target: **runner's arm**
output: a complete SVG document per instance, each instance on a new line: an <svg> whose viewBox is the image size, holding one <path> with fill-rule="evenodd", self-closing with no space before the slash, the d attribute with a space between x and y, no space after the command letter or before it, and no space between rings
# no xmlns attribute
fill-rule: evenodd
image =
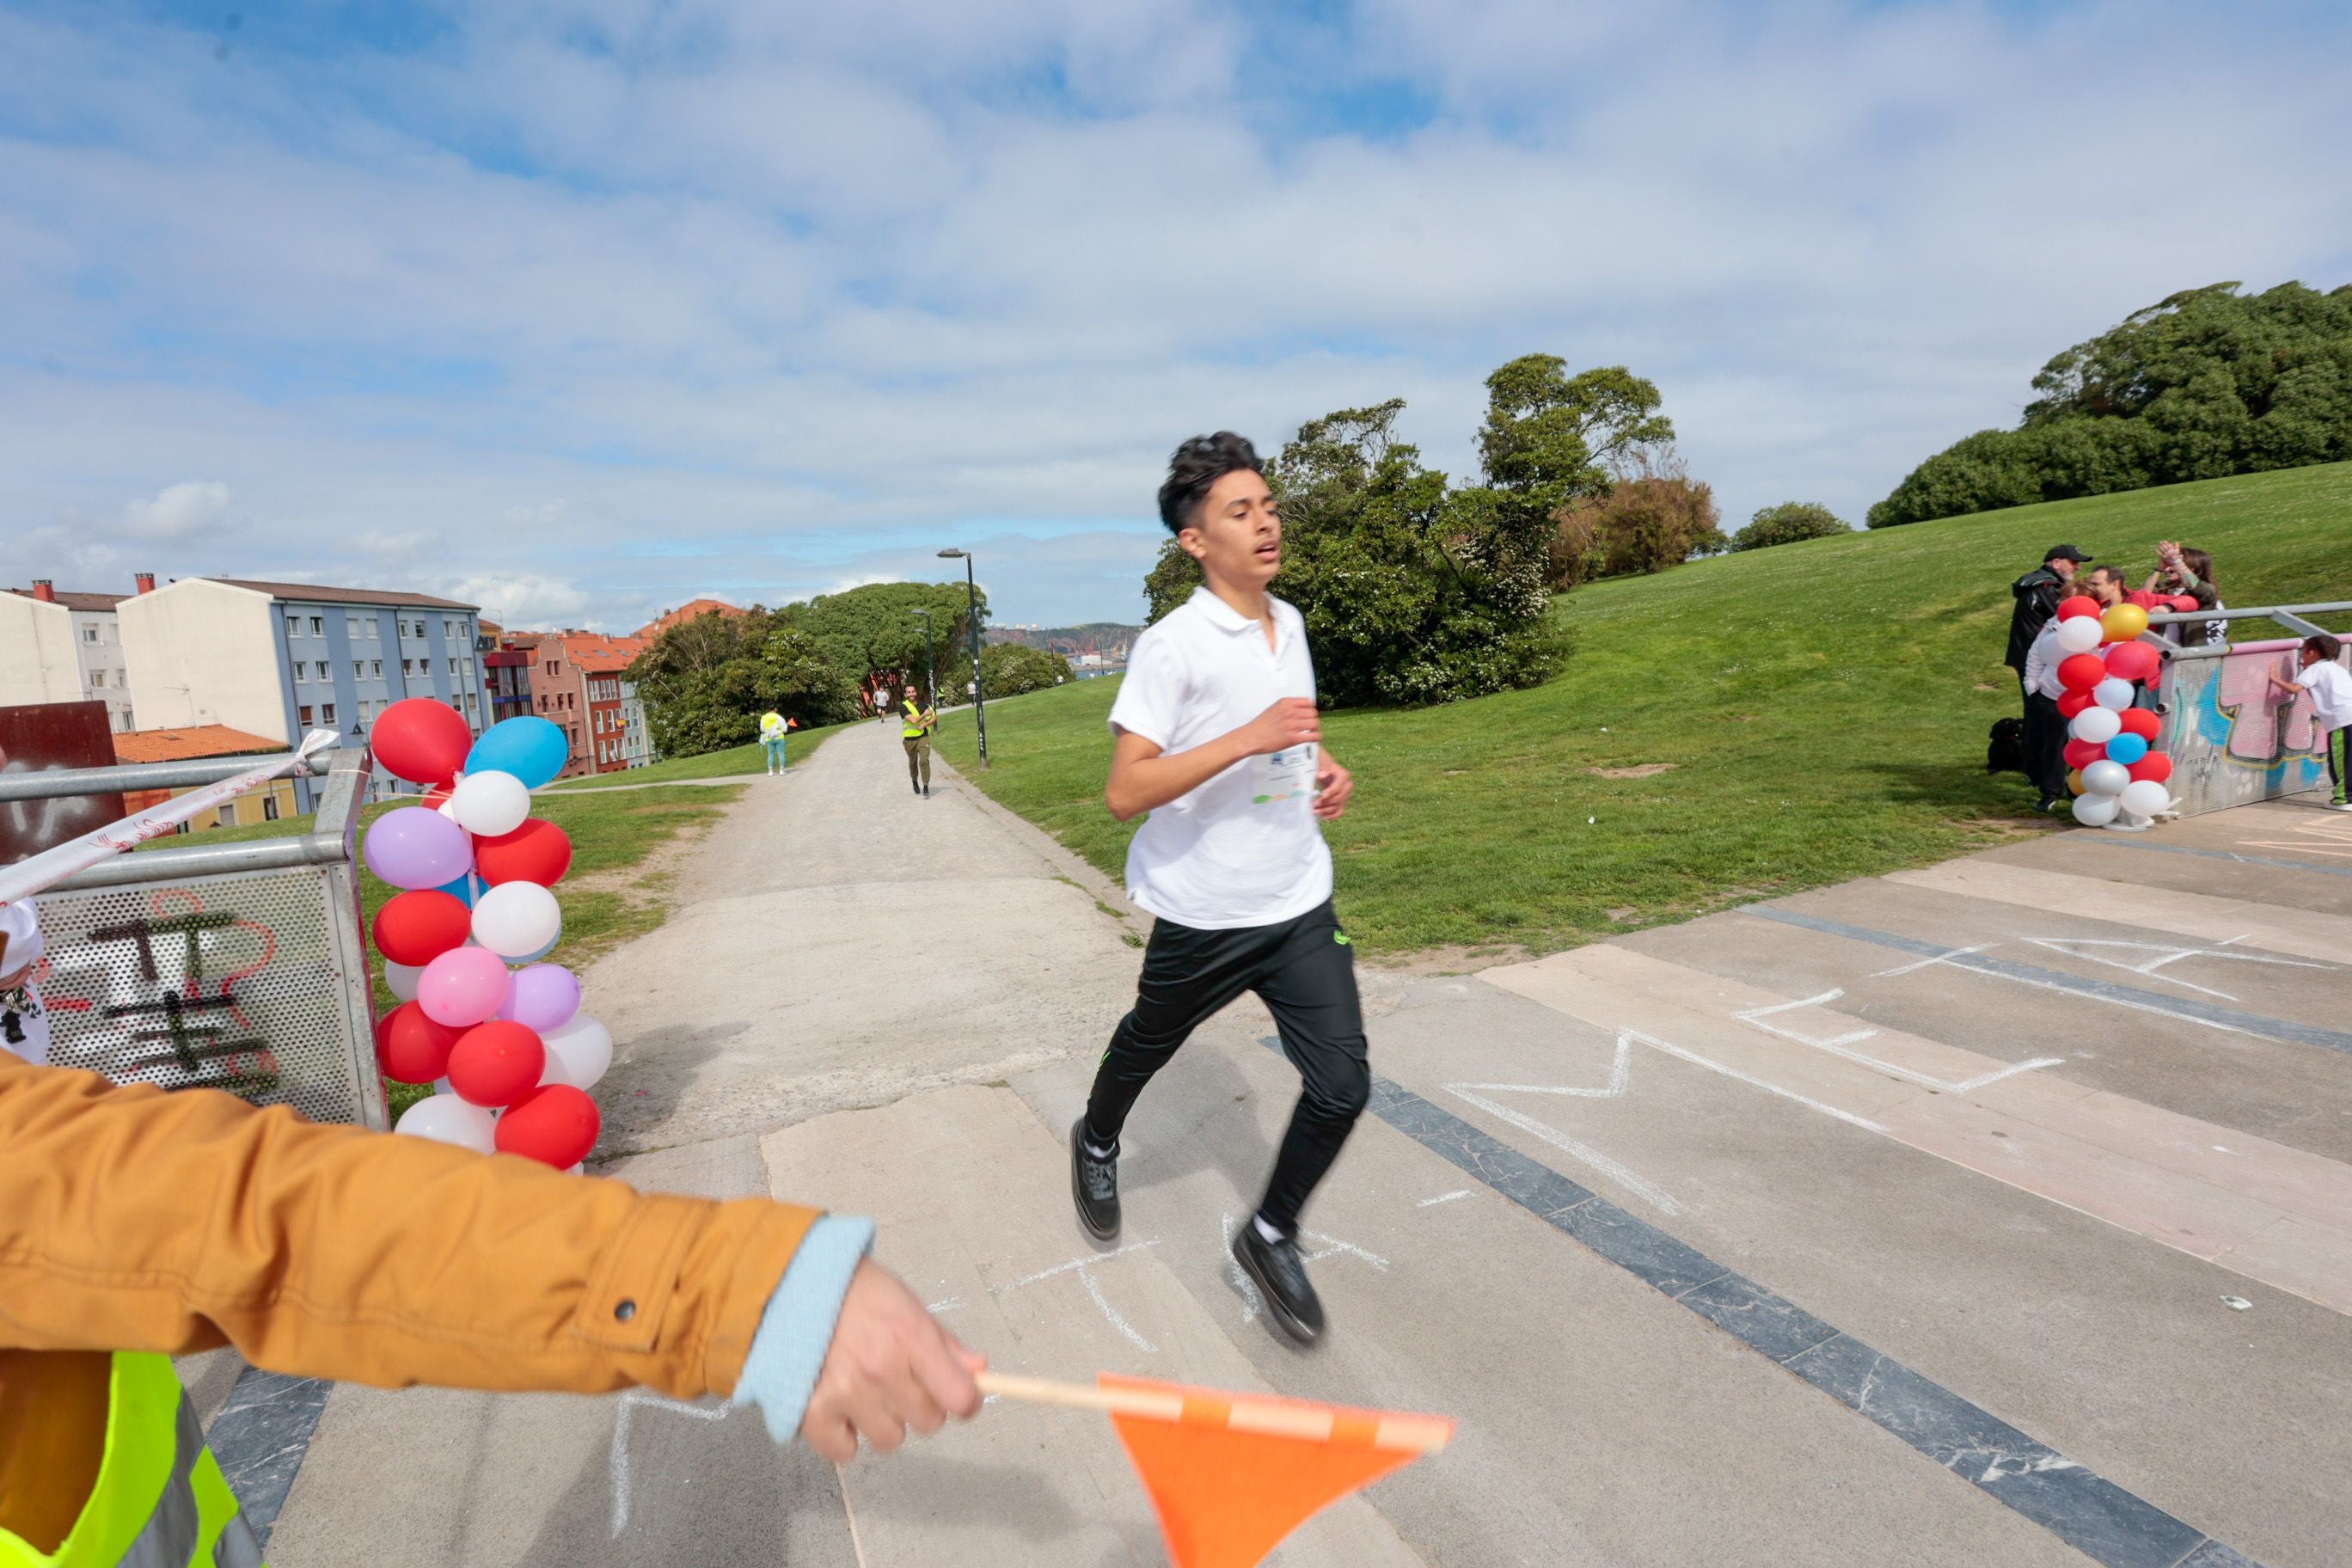
<svg viewBox="0 0 2352 1568"><path fill-rule="evenodd" d="M1227 733L1183 752L1163 754L1159 743L1130 731L1119 731L1104 797L1115 819L1124 822L1181 797L1245 757L1281 751L1294 745L1320 742L1319 720L1312 699L1281 699L1255 719Z"/></svg>

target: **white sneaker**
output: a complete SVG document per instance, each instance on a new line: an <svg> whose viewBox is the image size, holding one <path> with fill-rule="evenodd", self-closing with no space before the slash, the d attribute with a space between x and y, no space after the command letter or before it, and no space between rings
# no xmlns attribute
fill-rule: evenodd
<svg viewBox="0 0 2352 1568"><path fill-rule="evenodd" d="M2331 803L2327 809L2337 811L2352 811L2352 801Z"/></svg>

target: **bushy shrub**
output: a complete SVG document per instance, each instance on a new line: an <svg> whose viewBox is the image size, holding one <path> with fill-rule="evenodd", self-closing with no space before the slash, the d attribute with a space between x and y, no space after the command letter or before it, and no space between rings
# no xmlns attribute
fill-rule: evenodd
<svg viewBox="0 0 2352 1568"><path fill-rule="evenodd" d="M1839 536L1852 531L1846 524L1826 507L1815 503L1791 501L1757 510L1749 524L1737 531L1730 539L1729 550L1742 552L1812 539Z"/></svg>
<svg viewBox="0 0 2352 1568"><path fill-rule="evenodd" d="M1597 578L1653 573L1728 548L1709 485L1690 479L1680 460L1669 453L1648 462L1604 493L1585 498L1556 514L1549 553L1549 581L1563 590Z"/></svg>
<svg viewBox="0 0 2352 1568"><path fill-rule="evenodd" d="M1072 670L1067 659L1060 653L1016 643L1000 643L984 646L981 660L982 693L985 698L1010 697L1059 684L1071 677Z"/></svg>

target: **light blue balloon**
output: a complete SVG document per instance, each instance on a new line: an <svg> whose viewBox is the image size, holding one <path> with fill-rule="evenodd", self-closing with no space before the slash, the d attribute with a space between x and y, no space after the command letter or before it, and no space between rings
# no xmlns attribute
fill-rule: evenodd
<svg viewBox="0 0 2352 1568"><path fill-rule="evenodd" d="M510 963L518 965L530 964L544 959L562 942L562 931L560 923L557 934L544 946L534 952L509 959Z"/></svg>
<svg viewBox="0 0 2352 1568"><path fill-rule="evenodd" d="M472 876L468 873L458 877L437 889L456 898L469 909L473 907L477 900Z"/></svg>
<svg viewBox="0 0 2352 1568"><path fill-rule="evenodd" d="M2148 741L2143 736L2127 731L2117 734L2105 743L2105 755L2107 759L2127 765L2137 763L2145 757L2149 749Z"/></svg>
<svg viewBox="0 0 2352 1568"><path fill-rule="evenodd" d="M570 750L562 729L549 721L531 714L504 720L487 730L474 744L466 763L465 772L501 771L520 778L527 789L537 790L554 779L567 762Z"/></svg>

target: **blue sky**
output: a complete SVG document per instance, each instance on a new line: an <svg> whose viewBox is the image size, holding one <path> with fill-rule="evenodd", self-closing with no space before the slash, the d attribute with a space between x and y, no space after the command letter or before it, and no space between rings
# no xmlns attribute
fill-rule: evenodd
<svg viewBox="0 0 2352 1568"><path fill-rule="evenodd" d="M885 576L944 576L939 546L970 546L1003 620L1139 619L1160 464L1183 435L1230 426L1273 447L1307 417L1399 395L1428 462L1468 478L1485 373L1526 351L1631 367L1660 384L1684 458L1736 525L1764 504L1817 499L1853 520L1921 458L1970 430L2011 422L2050 353L2184 286L2352 281L2352 97L2341 89L2352 26L2341 7L2063 4L1558 5L1547 0L1286 5L907 0L824 9L751 0L519 0L512 4L0 4L0 578L120 590L136 569L406 585L472 598L512 621L625 629L697 594L774 602Z"/></svg>

